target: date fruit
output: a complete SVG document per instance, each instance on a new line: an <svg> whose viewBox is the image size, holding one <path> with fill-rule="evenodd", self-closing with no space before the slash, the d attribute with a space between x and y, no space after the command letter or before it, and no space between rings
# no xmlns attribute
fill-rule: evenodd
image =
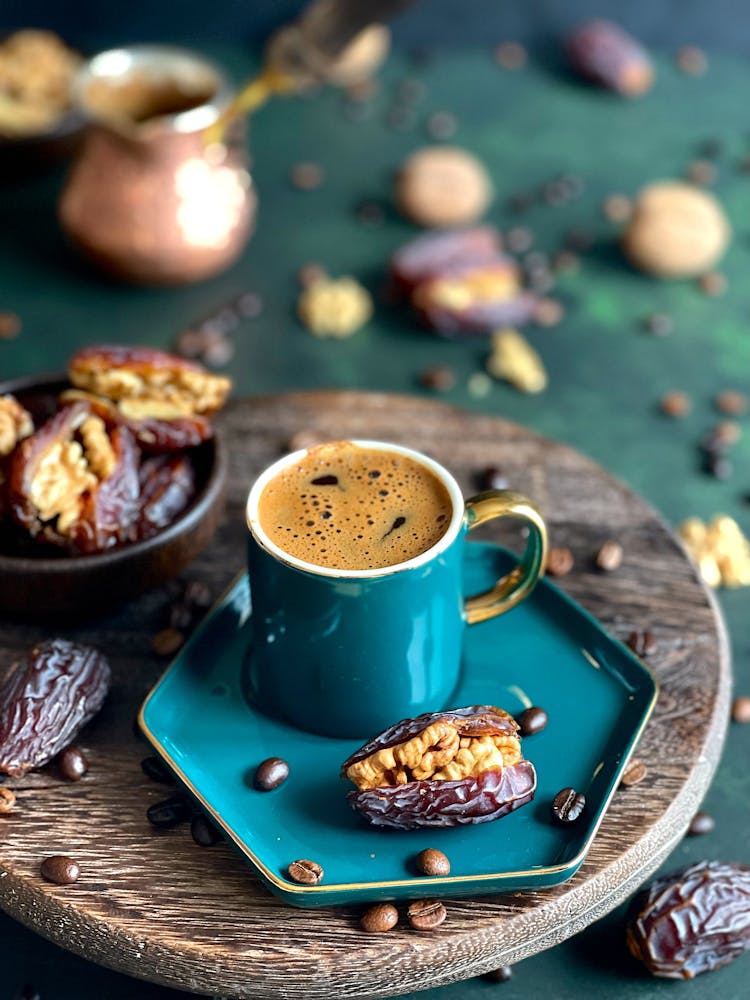
<svg viewBox="0 0 750 1000"><path fill-rule="evenodd" d="M172 523L191 501L195 495L195 476L192 462L184 455L159 455L143 460L139 476L140 483L139 512L131 533L131 539L140 541L151 537Z"/></svg>
<svg viewBox="0 0 750 1000"><path fill-rule="evenodd" d="M132 433L125 427L108 428L86 403L80 401L63 407L38 430L22 442L13 455L8 486L8 500L10 511L16 522L35 538L85 554L103 551L125 541L138 513L139 483L138 479L139 455Z"/></svg>
<svg viewBox="0 0 750 1000"><path fill-rule="evenodd" d="M470 264L479 264L497 259L501 251L501 235L494 226L484 225L464 229L428 232L417 237L398 249L391 258L391 273L395 287L408 296L423 282L431 279L443 272Z"/></svg>
<svg viewBox="0 0 750 1000"><path fill-rule="evenodd" d="M635 958L643 962L651 975L674 979L689 979L729 963L750 948L750 867L734 863L702 861L658 879L635 897L629 910L626 937L628 948Z"/></svg>
<svg viewBox="0 0 750 1000"><path fill-rule="evenodd" d="M101 707L108 692L111 673L109 665L104 656L93 648L62 639L52 639L35 646L14 666L0 689L0 771L16 777L46 763L71 743L81 728L94 717Z"/></svg>
<svg viewBox="0 0 750 1000"><path fill-rule="evenodd" d="M582 24L567 39L567 51L572 66L577 72L603 87L628 97L640 96L651 88L654 78L653 65L647 52L634 37L612 22L599 19Z"/></svg>
<svg viewBox="0 0 750 1000"><path fill-rule="evenodd" d="M347 796L351 806L373 825L405 830L426 827L443 827L484 822L496 819L525 804L533 798L536 787L536 775L533 765L522 757L517 723L509 714L493 706L471 706L443 712L425 714L398 723L369 741L347 759L342 766L342 774L358 787Z"/></svg>

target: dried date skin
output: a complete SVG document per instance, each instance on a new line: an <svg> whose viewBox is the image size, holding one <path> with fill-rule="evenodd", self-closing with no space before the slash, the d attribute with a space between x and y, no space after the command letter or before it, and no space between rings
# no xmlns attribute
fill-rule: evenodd
<svg viewBox="0 0 750 1000"><path fill-rule="evenodd" d="M468 264L477 264L496 259L501 250L501 234L492 226L485 225L456 230L436 231L421 234L398 249L391 258L391 272L394 284L399 291L409 294L421 283L434 277L447 269Z"/></svg>
<svg viewBox="0 0 750 1000"><path fill-rule="evenodd" d="M192 463L186 456L180 455L153 456L142 463L140 471L140 493L138 517L133 527L131 536L133 540L142 540L152 536L172 523L188 505L195 495L195 476Z"/></svg>
<svg viewBox="0 0 750 1000"><path fill-rule="evenodd" d="M638 96L650 88L654 78L653 65L647 52L637 40L618 25L605 20L597 19L579 26L567 39L567 50L572 67L581 74L601 86L626 96Z"/></svg>
<svg viewBox="0 0 750 1000"><path fill-rule="evenodd" d="M96 715L105 700L109 687L111 672L106 658L93 648L62 639L50 639L34 647L14 666L0 689L0 772L17 777L48 762L73 741L80 729Z"/></svg>
<svg viewBox="0 0 750 1000"><path fill-rule="evenodd" d="M641 960L653 976L686 980L729 963L750 948L750 867L734 863L701 861L656 880L634 898L629 909L626 936L628 948L636 959Z"/></svg>
<svg viewBox="0 0 750 1000"><path fill-rule="evenodd" d="M347 797L351 806L373 825L403 830L431 827L435 828L482 823L497 819L524 805L533 799L536 788L536 772L531 762L523 760L517 764L500 770L489 770L476 777L457 781L433 780L412 782L402 785L350 792Z"/></svg>

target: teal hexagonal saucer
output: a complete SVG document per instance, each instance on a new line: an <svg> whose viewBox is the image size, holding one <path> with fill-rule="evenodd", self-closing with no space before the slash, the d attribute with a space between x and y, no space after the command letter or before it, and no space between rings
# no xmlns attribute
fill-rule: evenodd
<svg viewBox="0 0 750 1000"><path fill-rule="evenodd" d="M341 763L364 741L329 739L300 731L251 707L243 695L243 676L249 651L251 607L247 576L240 575L145 699L139 718L141 729L158 754L277 896L296 906L321 906L346 902L456 895L465 896L548 887L567 880L579 869L656 699L657 685L649 670L585 611L546 580L541 580L530 597L507 615L467 628L461 682L448 708L492 703L514 714L531 704L545 707L550 719L543 732L523 739L524 754L536 766L538 785L534 801L496 822L447 829L400 832L373 828L349 808L345 793L353 786L339 777ZM493 545L470 543L466 545L465 578L467 594L485 589L510 568L514 557ZM578 821L563 828L552 821L550 806L555 793L569 785L586 794L586 808ZM270 755L284 757L291 767L287 781L271 792L257 791L252 778L259 763ZM442 850L451 860L450 876L418 877L413 867L414 855L427 846ZM297 885L285 876L288 864L304 857L322 865L325 878L316 886Z"/></svg>

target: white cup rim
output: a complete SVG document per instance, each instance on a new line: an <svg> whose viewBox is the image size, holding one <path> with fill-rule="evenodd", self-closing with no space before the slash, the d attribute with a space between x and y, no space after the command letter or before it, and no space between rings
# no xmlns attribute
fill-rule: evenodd
<svg viewBox="0 0 750 1000"><path fill-rule="evenodd" d="M452 506L451 520L444 534L428 549L413 558L387 567L368 569L342 569L317 565L292 556L271 540L261 527L258 515L258 508L260 497L267 484L289 465L301 460L313 448L303 448L284 456L265 469L256 480L250 490L246 506L246 525L258 544L279 561L303 572L328 578L360 580L373 579L421 568L446 551L453 543L457 537L465 516L464 498L457 482L450 472L432 458L405 446L387 442L365 439L346 438L341 440L359 447L398 454L409 458L427 468L445 487L449 494Z"/></svg>

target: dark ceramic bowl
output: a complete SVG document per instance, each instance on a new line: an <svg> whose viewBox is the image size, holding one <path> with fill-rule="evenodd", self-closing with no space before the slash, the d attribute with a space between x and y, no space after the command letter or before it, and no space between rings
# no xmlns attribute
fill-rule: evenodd
<svg viewBox="0 0 750 1000"><path fill-rule="evenodd" d="M81 620L115 608L150 588L157 586L182 572L208 543L215 532L222 512L228 465L225 449L220 438L216 437L189 451L196 474L197 494L189 506L171 525L151 538L94 555L73 556L31 544L26 550L18 544L18 534L15 529L3 531L0 523L0 614L10 617L41 621ZM34 416L37 425L54 412L58 393L69 385L63 373L16 379L0 384L0 394L13 394Z"/></svg>

